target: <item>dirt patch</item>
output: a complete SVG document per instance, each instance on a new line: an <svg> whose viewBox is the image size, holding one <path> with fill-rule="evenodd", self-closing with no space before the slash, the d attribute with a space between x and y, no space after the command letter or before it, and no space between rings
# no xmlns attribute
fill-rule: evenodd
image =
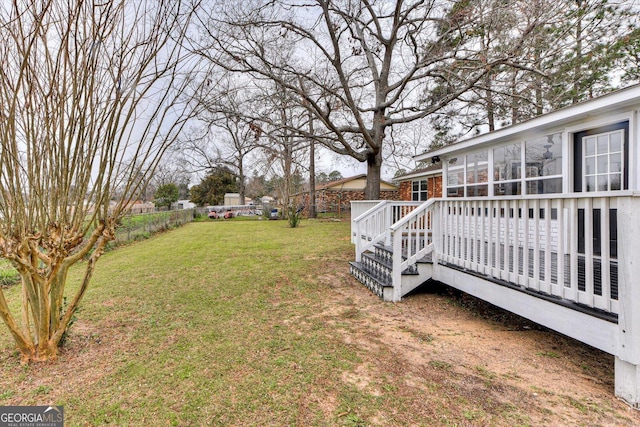
<svg viewBox="0 0 640 427"><path fill-rule="evenodd" d="M457 424L461 418L464 425L576 425L629 426L640 425L640 412L631 408L614 396L614 357L445 286L434 284L396 304L383 302L347 274L337 277L334 272L331 279L332 298L328 298L325 311L321 315L329 322L342 322L348 318L350 328L336 328L346 343L361 347L362 363L358 369L345 375L344 381L375 394L372 378L385 377L398 396L416 396L409 409L413 417L421 415L441 425ZM394 417L413 425L411 419L404 420L401 413Z"/></svg>

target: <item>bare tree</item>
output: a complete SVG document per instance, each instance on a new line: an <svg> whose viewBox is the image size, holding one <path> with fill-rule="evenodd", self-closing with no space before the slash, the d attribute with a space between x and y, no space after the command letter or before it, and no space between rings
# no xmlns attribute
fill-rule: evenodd
<svg viewBox="0 0 640 427"><path fill-rule="evenodd" d="M90 282L96 263L114 234L117 223L153 172L165 151L173 143L188 117L190 108L183 98L188 76L183 75L186 57L181 45L194 9L182 1L116 1L90 2L79 0L59 1L17 0L0 4L0 145L0 254L14 265L21 277L21 312L17 316L11 311L4 291L0 290L0 316L7 326L25 362L55 358L60 341ZM78 283L67 284L69 268L84 259L84 273ZM121 197L113 200L117 188Z"/></svg>
<svg viewBox="0 0 640 427"><path fill-rule="evenodd" d="M182 159L172 155L172 153L168 153L157 166L150 180L148 186L141 192L144 196L143 200L151 200L155 197L155 193L159 187L169 184L175 184L178 189L178 195L179 199L187 199L189 196L189 185L192 178L188 166L182 160Z"/></svg>
<svg viewBox="0 0 640 427"><path fill-rule="evenodd" d="M278 199L288 213L292 207L291 203L293 194L302 190L299 186L306 158L307 140L300 136L296 129L308 128L308 122L309 117L306 111L300 108L298 95L292 91L273 82L266 82L262 89L262 95L257 105L261 105L259 130L261 137L261 151L264 157L264 171L267 175L278 176L276 190Z"/></svg>
<svg viewBox="0 0 640 427"><path fill-rule="evenodd" d="M315 140L339 154L350 156L368 165L367 199L379 197L380 173L385 151L389 148L388 132L392 127L426 117L438 111L471 88L496 66L509 60L513 55L510 50L495 52L488 56L472 43L474 16L470 11L472 3L443 0L400 0L393 2L334 0L275 0L268 2L220 2L211 7L211 15L200 17L203 38L193 42L194 48L200 55L229 70L269 79L298 94L301 99L300 104L314 115L314 135L308 135L307 128L294 130ZM284 62L277 60L283 51L292 53L291 60ZM461 69L452 66L463 62L465 72L453 75Z"/></svg>
<svg viewBox="0 0 640 427"><path fill-rule="evenodd" d="M251 88L251 82L239 83L228 77L221 79L214 90L200 91L193 99L198 105L198 111L197 118L202 124L192 137L183 141L179 149L182 155L195 171L211 170L216 167L223 167L236 176L239 195L241 204L245 204L245 190L251 153L260 147L260 138L262 132L253 104L257 102ZM210 81L211 77L206 77L204 81Z"/></svg>

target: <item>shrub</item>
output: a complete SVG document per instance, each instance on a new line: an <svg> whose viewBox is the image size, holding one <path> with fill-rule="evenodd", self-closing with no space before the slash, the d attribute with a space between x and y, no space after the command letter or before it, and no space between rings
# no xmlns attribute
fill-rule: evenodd
<svg viewBox="0 0 640 427"><path fill-rule="evenodd" d="M301 217L302 210L298 209L294 206L290 206L287 213L288 219L289 224L291 228L296 228L299 224Z"/></svg>

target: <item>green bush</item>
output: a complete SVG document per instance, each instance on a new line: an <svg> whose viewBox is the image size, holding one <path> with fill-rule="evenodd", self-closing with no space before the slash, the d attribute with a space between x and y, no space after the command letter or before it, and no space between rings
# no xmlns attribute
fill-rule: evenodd
<svg viewBox="0 0 640 427"><path fill-rule="evenodd" d="M287 215L289 224L291 228L295 228L299 225L301 218L302 211L297 209L295 206L290 206L288 209Z"/></svg>

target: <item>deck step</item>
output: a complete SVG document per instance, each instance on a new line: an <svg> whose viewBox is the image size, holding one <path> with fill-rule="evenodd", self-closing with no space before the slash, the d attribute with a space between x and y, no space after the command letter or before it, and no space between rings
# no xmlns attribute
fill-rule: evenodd
<svg viewBox="0 0 640 427"><path fill-rule="evenodd" d="M392 301L393 286L382 281L366 271L363 263L352 261L350 264L350 272L358 281L364 285L380 298L386 301Z"/></svg>
<svg viewBox="0 0 640 427"><path fill-rule="evenodd" d="M373 252L368 251L362 254L361 262L350 262L350 272L354 277L382 299L386 301L393 301L393 295L392 277L393 265L393 252L391 248L377 243L373 248ZM402 273L402 285L403 295L411 291L425 281L431 278L431 265L428 269L419 266L423 264L432 264L430 253L429 255L419 260L417 264L405 269Z"/></svg>

